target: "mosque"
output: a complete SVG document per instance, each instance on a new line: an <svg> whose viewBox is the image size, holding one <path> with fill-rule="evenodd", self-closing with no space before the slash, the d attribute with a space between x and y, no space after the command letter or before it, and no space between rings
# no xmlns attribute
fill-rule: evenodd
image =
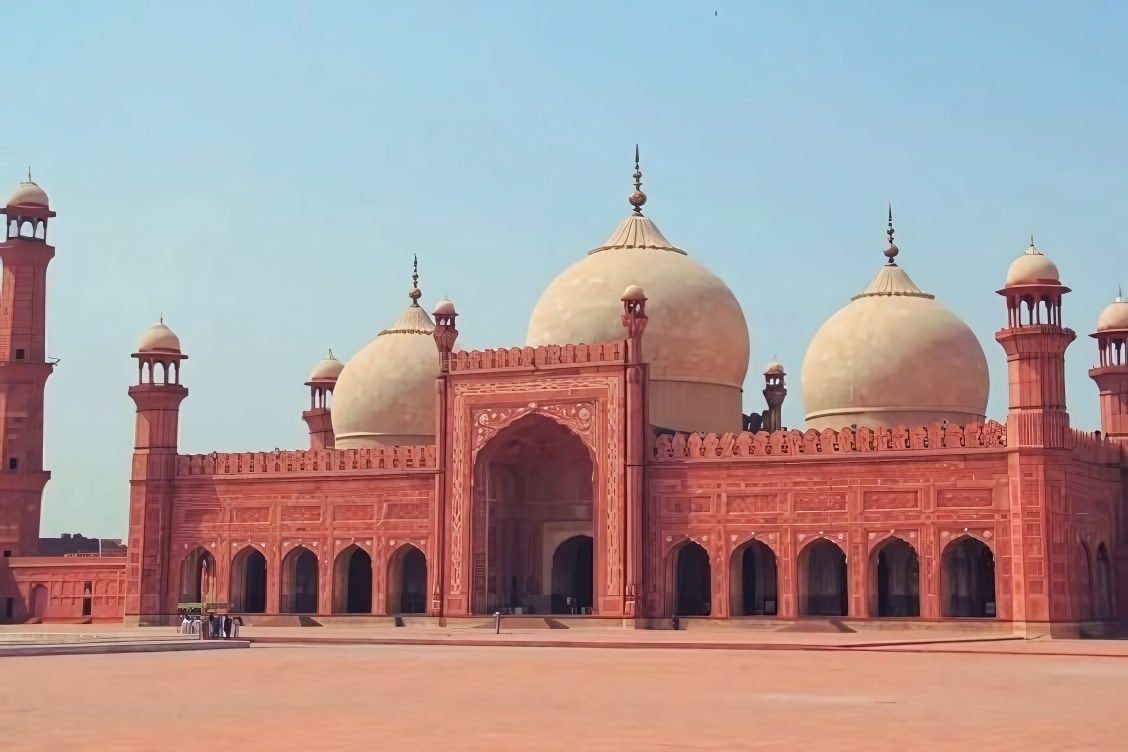
<svg viewBox="0 0 1128 752"><path fill-rule="evenodd" d="M1062 323L1065 288L1054 263L1031 244L1002 275L997 342L1007 353L1008 414L988 420L988 368L982 345L967 325L900 267L891 218L872 282L825 322L809 344L799 375L806 429L781 426L788 376L780 362L765 367L763 413L742 415L742 396L750 361L749 329L740 304L725 282L664 236L646 215L637 156L632 211L610 235L554 278L534 306L523 345L469 352L459 348L457 306L445 297L427 313L416 278L403 313L344 363L329 354L309 375L308 449L189 455L178 452L178 415L190 381L188 349L162 321L145 331L136 350L137 380L128 390L137 410L125 558L35 557L41 494L49 475L42 462L44 385L53 368L44 351L48 219L54 218L46 193L28 178L7 202L0 318L0 444L5 472L0 475L1 620L123 620L135 624L166 624L185 603L275 621L291 614L324 620L415 615L435 619L481 618L500 613L662 628L708 620L841 619L860 626L885 620L924 625L948 622L1023 635L1099 634L1115 627L1128 597L1128 551L1123 542L1128 431L1128 301L1119 297L1102 311L1093 335L1101 364L1089 372L1099 389L1101 431L1071 429L1065 401L1064 352L1077 335Z"/></svg>

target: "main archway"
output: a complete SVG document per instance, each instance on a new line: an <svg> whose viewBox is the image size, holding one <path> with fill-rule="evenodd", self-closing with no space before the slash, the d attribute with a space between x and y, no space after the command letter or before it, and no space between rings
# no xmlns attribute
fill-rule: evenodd
<svg viewBox="0 0 1128 752"><path fill-rule="evenodd" d="M550 418L533 414L524 416L500 431L481 450L475 463L474 484L472 585L474 613L532 613L545 614L554 612L554 595L575 598L594 591L594 546L573 552L579 557L567 586L578 594L554 593L553 562L558 546L580 535L593 539L594 464L588 447L575 433ZM575 575L582 570L591 581L585 586L575 582ZM585 564L584 556L593 560Z"/></svg>
<svg viewBox="0 0 1128 752"><path fill-rule="evenodd" d="M871 616L882 617L918 617L920 613L919 591L920 587L919 558L914 547L899 537L890 537L875 548L870 557L870 598L869 611Z"/></svg>
<svg viewBox="0 0 1128 752"><path fill-rule="evenodd" d="M267 564L265 556L256 548L248 545L238 552L232 561L230 591L231 606L234 611L244 613L264 613L266 605L267 575Z"/></svg>
<svg viewBox="0 0 1128 752"><path fill-rule="evenodd" d="M281 612L297 614L316 613L318 609L318 558L313 552L303 546L298 546L289 552L283 560L281 584Z"/></svg>
<svg viewBox="0 0 1128 752"><path fill-rule="evenodd" d="M941 561L942 597L942 615L946 617L981 618L991 618L996 616L995 565L992 552L986 544L972 537L964 537L949 544L943 553Z"/></svg>
<svg viewBox="0 0 1128 752"><path fill-rule="evenodd" d="M799 612L801 616L848 616L848 596L847 563L845 554L839 546L821 537L805 547L798 556L799 582Z"/></svg>

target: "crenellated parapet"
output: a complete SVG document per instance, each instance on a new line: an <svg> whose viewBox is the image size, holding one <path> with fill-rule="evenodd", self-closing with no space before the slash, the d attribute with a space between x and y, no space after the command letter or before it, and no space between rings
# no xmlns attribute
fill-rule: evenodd
<svg viewBox="0 0 1128 752"><path fill-rule="evenodd" d="M1125 446L1120 442L1098 432L1094 433L1077 429L1071 429L1071 451L1073 459L1083 462L1105 465L1120 465Z"/></svg>
<svg viewBox="0 0 1128 752"><path fill-rule="evenodd" d="M450 353L450 372L517 368L527 368L557 365L586 364L603 362L612 363L622 363L625 359L623 342L606 344L588 345L558 345L464 352Z"/></svg>
<svg viewBox="0 0 1128 752"><path fill-rule="evenodd" d="M382 470L404 471L436 467L436 447L431 446L402 446L367 448L363 449L284 451L249 453L214 453L202 455L178 455L176 459L176 477L254 474L263 475L301 473Z"/></svg>
<svg viewBox="0 0 1128 752"><path fill-rule="evenodd" d="M968 424L964 426L940 423L924 426L871 429L863 426L857 429L845 428L839 431L808 429L805 433L798 430L768 432L764 431L719 434L686 433L662 434L656 441L654 459L659 462L692 459L709 459L743 457L775 457L784 456L794 458L879 452L950 449L993 449L1006 447L1006 428L995 420L983 424Z"/></svg>

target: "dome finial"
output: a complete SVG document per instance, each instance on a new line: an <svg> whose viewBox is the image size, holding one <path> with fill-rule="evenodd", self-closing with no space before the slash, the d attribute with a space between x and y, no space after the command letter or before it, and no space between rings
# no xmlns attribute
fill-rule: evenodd
<svg viewBox="0 0 1128 752"><path fill-rule="evenodd" d="M889 265L896 266L894 259L900 251L894 242L894 230L892 220L891 202L888 209L887 241L883 253L887 256Z"/></svg>
<svg viewBox="0 0 1128 752"><path fill-rule="evenodd" d="M636 152L635 156L636 168L634 175L635 186L635 190L629 198L629 202L634 208L634 212L636 216L642 216L641 207L646 203L647 197L641 190L641 180L642 176L639 164L639 149L636 142Z"/></svg>
<svg viewBox="0 0 1128 752"><path fill-rule="evenodd" d="M1036 247L1034 243L1034 238L1033 234L1031 234L1029 247L1025 250L1025 255L1041 255L1041 253Z"/></svg>
<svg viewBox="0 0 1128 752"><path fill-rule="evenodd" d="M31 169L29 165L28 174L28 181L26 182L33 182L32 179Z"/></svg>
<svg viewBox="0 0 1128 752"><path fill-rule="evenodd" d="M412 277L413 283L413 287L409 294L413 306L418 306L417 302L421 296L421 292L418 286L418 263L417 254L413 254L413 273Z"/></svg>

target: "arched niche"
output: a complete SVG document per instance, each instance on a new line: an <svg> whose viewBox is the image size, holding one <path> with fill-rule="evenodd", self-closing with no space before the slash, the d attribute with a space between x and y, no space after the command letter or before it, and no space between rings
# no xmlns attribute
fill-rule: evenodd
<svg viewBox="0 0 1128 752"><path fill-rule="evenodd" d="M989 546L977 537L966 534L953 538L943 550L941 558L941 611L943 617L968 618L994 618L996 614L996 581L994 556Z"/></svg>
<svg viewBox="0 0 1128 752"><path fill-rule="evenodd" d="M773 549L763 541L752 538L739 545L733 552L730 559L730 615L735 616L773 616L778 614L778 582L777 559Z"/></svg>
<svg viewBox="0 0 1128 752"><path fill-rule="evenodd" d="M710 557L707 550L697 542L687 538L671 551L668 558L668 587L667 608L670 616L710 616L712 611L712 577Z"/></svg>
<svg viewBox="0 0 1128 752"><path fill-rule="evenodd" d="M196 547L189 551L181 562L180 573L180 584L179 603L200 603L215 602L217 598L216 577L217 570L215 558L203 545Z"/></svg>
<svg viewBox="0 0 1128 752"><path fill-rule="evenodd" d="M371 555L358 544L353 543L338 553L334 563L333 594L333 613L367 614L372 612L373 565Z"/></svg>
<svg viewBox="0 0 1128 752"><path fill-rule="evenodd" d="M845 553L838 543L818 535L805 545L800 551L797 558L799 607L799 616L848 616L848 567Z"/></svg>
<svg viewBox="0 0 1128 752"><path fill-rule="evenodd" d="M229 598L232 610L241 613L265 613L267 596L268 568L266 556L254 545L246 545L238 551L232 561L230 579L230 593Z"/></svg>
<svg viewBox="0 0 1128 752"><path fill-rule="evenodd" d="M388 614L425 614L427 609L427 562L422 550L411 544L404 544L395 550L388 560L386 584L386 610Z"/></svg>
<svg viewBox="0 0 1128 752"><path fill-rule="evenodd" d="M311 550L300 544L288 552L282 561L280 611L284 613L299 614L318 613L319 574L319 561L317 555Z"/></svg>
<svg viewBox="0 0 1128 752"><path fill-rule="evenodd" d="M920 565L918 552L909 541L896 535L890 535L877 543L871 550L869 558L869 615L873 617L920 617Z"/></svg>

